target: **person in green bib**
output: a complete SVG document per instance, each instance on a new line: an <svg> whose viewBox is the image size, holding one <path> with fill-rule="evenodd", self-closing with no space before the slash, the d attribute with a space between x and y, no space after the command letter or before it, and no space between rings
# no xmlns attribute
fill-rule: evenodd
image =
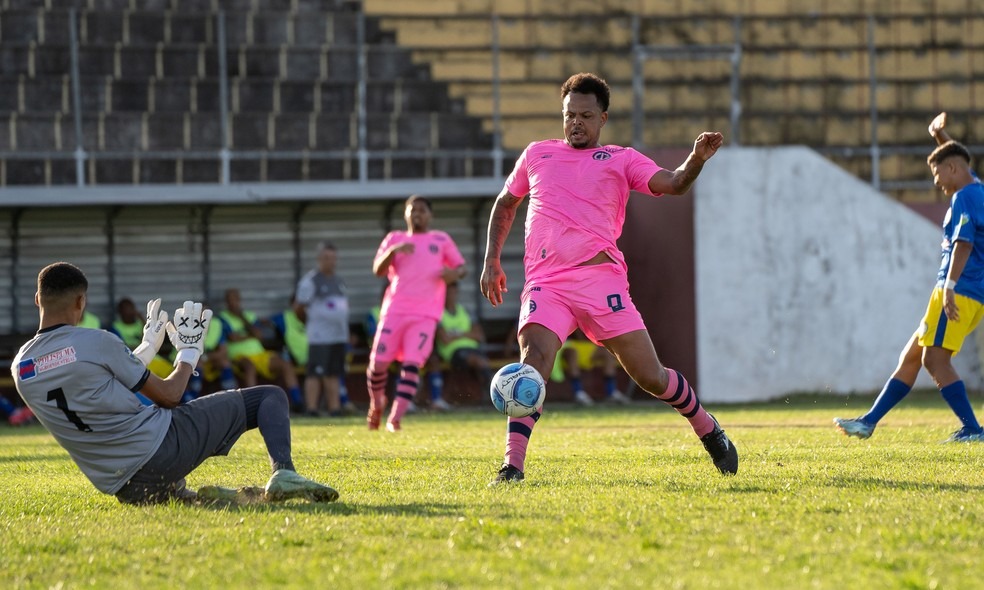
<svg viewBox="0 0 984 590"><path fill-rule="evenodd" d="M270 317L270 321L278 335L283 342L285 349L296 367L305 367L308 360L308 343L303 306L298 305L292 298L291 306Z"/></svg>
<svg viewBox="0 0 984 590"><path fill-rule="evenodd" d="M82 318L77 326L78 327L93 329L102 329L102 323L98 316L87 310L82 313Z"/></svg>
<svg viewBox="0 0 984 590"><path fill-rule="evenodd" d="M132 351L142 343L145 320L138 311L134 301L128 297L124 297L117 303L117 316L110 325L108 331L118 336ZM167 377L173 370L172 362L159 354L154 356L147 368L156 375L163 378Z"/></svg>
<svg viewBox="0 0 984 590"><path fill-rule="evenodd" d="M295 409L303 407L303 400L295 368L292 362L265 348L260 339L261 333L257 325L257 315L242 308L240 290L233 288L225 290L226 309L218 314L226 341L226 349L228 357L241 376L241 386L250 387L257 385L259 377L269 381L281 379Z"/></svg>
<svg viewBox="0 0 984 590"><path fill-rule="evenodd" d="M435 337L437 352L442 361L450 366L452 370L469 371L475 374L482 382L483 387L487 389L491 382L493 374L488 358L482 350L485 339L484 331L479 323L474 321L464 306L459 303L459 282L448 283L446 293L444 310L437 327ZM439 376L439 372L434 371L427 373L432 397L432 407L441 410L451 409L449 405L443 398L441 388L432 375Z"/></svg>

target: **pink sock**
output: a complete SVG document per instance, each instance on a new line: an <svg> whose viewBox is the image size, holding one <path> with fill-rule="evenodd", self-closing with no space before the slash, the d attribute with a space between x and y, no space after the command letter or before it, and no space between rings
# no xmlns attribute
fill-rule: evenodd
<svg viewBox="0 0 984 590"><path fill-rule="evenodd" d="M399 423L416 394L419 383L419 368L413 365L404 365L401 370L400 377L397 384L395 397L388 420L388 422Z"/></svg>
<svg viewBox="0 0 984 590"><path fill-rule="evenodd" d="M700 403L696 393L682 374L675 370L666 367L668 378L668 383L666 391L656 397L675 409L683 416L687 418L698 437L705 435L715 429L713 420Z"/></svg>
<svg viewBox="0 0 984 590"><path fill-rule="evenodd" d="M506 444L505 463L524 471L526 453L533 427L539 419L543 410L542 405L539 410L530 416L522 418L508 418Z"/></svg>

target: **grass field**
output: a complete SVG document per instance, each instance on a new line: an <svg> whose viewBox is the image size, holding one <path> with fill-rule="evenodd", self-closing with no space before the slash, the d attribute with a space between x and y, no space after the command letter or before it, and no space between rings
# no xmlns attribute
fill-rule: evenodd
<svg viewBox="0 0 984 590"><path fill-rule="evenodd" d="M445 415L408 416L402 433L367 432L361 419L294 421L295 461L300 472L338 487L343 497L335 504L290 503L226 508L177 505L131 508L95 491L42 427L0 429L4 499L0 504L0 588L537 588L956 588L980 587L984 540L984 444L939 445L957 424L937 395L915 395L888 417L868 442L845 438L830 425L833 415L856 416L871 400L803 396L772 404L711 407L738 446L743 458L738 476L720 477L682 418L653 402L625 408L549 407L533 436L526 482L505 488L486 488L501 458L505 420L484 407ZM229 457L211 459L189 477L189 484L262 485L269 473L259 434L246 433Z"/></svg>

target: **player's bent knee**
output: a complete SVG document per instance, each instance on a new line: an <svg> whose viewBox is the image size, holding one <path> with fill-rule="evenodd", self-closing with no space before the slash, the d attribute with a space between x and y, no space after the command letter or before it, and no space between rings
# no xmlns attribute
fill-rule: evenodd
<svg viewBox="0 0 984 590"><path fill-rule="evenodd" d="M283 388L273 385L260 385L240 390L246 410L247 429L255 428L258 423L258 417L262 407L264 412L276 412L289 415L289 399Z"/></svg>
<svg viewBox="0 0 984 590"><path fill-rule="evenodd" d="M662 394L666 391L668 385L669 379L668 373L664 367L660 367L645 371L642 375L635 376L631 376L641 388L653 395L658 396Z"/></svg>

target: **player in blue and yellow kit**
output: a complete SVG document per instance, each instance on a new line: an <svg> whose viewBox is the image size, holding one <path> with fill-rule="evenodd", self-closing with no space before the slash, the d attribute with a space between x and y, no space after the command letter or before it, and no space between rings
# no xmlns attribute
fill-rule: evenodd
<svg viewBox="0 0 984 590"><path fill-rule="evenodd" d="M845 434L864 439L870 437L879 420L909 393L922 366L926 368L939 388L942 396L963 425L946 442L984 442L984 431L975 416L963 382L951 363L952 356L958 353L966 337L973 331L984 315L984 188L974 175L970 167L971 157L966 147L952 140L942 131L946 118L943 112L928 129L940 144L927 159L933 175L935 185L952 199L943 224L942 258L937 281L924 317L901 355L899 364L872 407L866 414L854 419L835 418L834 422Z"/></svg>

